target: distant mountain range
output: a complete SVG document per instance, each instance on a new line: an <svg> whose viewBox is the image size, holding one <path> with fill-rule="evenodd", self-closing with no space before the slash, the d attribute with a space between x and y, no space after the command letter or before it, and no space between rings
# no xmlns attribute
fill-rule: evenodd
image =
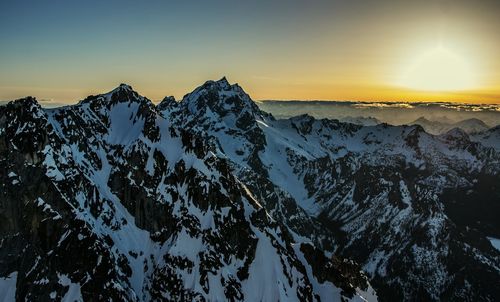
<svg viewBox="0 0 500 302"><path fill-rule="evenodd" d="M363 119L374 119L378 121L394 125L400 125L409 124L422 118L430 122L444 123L448 131L450 130L449 125L466 120L479 120L489 127L494 127L500 124L500 104L471 104L440 102L387 102L321 101L261 101L257 103L261 109L272 114L278 118L288 118L303 114L309 114L317 118L338 119L342 121L346 119L353 119L353 123L358 123L364 125Z"/></svg>
<svg viewBox="0 0 500 302"><path fill-rule="evenodd" d="M449 131L454 128L459 128L470 134L478 133L483 132L487 130L491 127L486 124L482 121L476 118L473 118L454 123L450 122L434 121L429 120L421 116L420 118L409 124L414 125L416 124L422 126L426 132L433 134L442 134Z"/></svg>
<svg viewBox="0 0 500 302"><path fill-rule="evenodd" d="M374 119L318 119L306 114L280 120L258 107L239 85L223 80L208 81L178 101L168 96L157 106L125 84L104 95L90 96L75 105L44 110L33 97L21 99L0 107L0 264L0 291L18 300L54 300L177 301L346 301L385 301L460 300L493 301L500 296L500 253L490 242L500 237L500 127L482 129L476 121L464 123L467 129L452 127L435 136L420 125L391 126Z"/></svg>

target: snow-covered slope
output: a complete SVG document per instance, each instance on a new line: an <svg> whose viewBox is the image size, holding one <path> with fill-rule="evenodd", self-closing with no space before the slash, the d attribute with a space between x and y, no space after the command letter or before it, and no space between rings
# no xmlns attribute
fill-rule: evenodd
<svg viewBox="0 0 500 302"><path fill-rule="evenodd" d="M312 241L325 250L356 259L370 276L381 298L386 300L461 299L472 296L485 301L499 294L499 287L494 285L500 275L498 253L488 243L486 236L500 233L500 226L495 218L487 213L498 211L500 196L495 184L499 181L500 155L495 149L471 140L468 134L458 129L439 136L430 135L420 126L392 126L384 124L366 127L327 119L318 120L308 115L304 115L284 120L276 120L270 115L259 110L247 94L237 85L230 85L225 78L219 81L209 81L186 96L172 107L160 103L163 114L180 127L189 127L210 142L218 151L218 157L228 159L240 180L262 201L264 206L275 219L283 221L297 242ZM475 213L469 217L463 213Z"/></svg>
<svg viewBox="0 0 500 302"><path fill-rule="evenodd" d="M475 133L471 135L471 139L474 141L481 143L482 145L494 148L499 152L500 152L500 126L497 126L490 129L481 132Z"/></svg>
<svg viewBox="0 0 500 302"><path fill-rule="evenodd" d="M0 289L7 300L34 300L193 301L245 300L250 301L314 301L321 297L336 301L343 299L377 299L375 294L358 267L345 260L328 257L307 240L297 241L280 220L272 219L258 198L232 172L226 160L196 132L174 124L147 99L137 94L130 86L121 85L107 94L89 97L76 105L53 109L42 109L34 98L28 98L12 102L0 108L0 250ZM166 98L163 102L172 102L168 107L176 106L174 99Z"/></svg>

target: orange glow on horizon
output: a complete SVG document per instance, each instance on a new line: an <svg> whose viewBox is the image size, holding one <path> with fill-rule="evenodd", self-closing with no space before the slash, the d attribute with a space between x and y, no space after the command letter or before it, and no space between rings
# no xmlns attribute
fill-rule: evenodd
<svg viewBox="0 0 500 302"><path fill-rule="evenodd" d="M253 100L303 100L362 101L417 102L421 101L430 102L455 102L483 104L500 104L500 94L498 90L494 89L471 90L451 92L427 91L420 91L407 88L393 86L373 85L339 85L324 83L278 83L280 84L258 81L238 81L239 85L248 93ZM35 97L42 103L70 104L75 103L89 95L104 93L114 88L118 83L99 87L74 89L58 89L31 87L1 87L0 100L7 101L30 95ZM158 89L139 84L138 86L132 82L127 82L140 94L156 102L162 100L165 96L174 95L178 100L204 82L199 82L195 84L180 86L175 89ZM228 79L231 83L235 83L234 79L230 77Z"/></svg>

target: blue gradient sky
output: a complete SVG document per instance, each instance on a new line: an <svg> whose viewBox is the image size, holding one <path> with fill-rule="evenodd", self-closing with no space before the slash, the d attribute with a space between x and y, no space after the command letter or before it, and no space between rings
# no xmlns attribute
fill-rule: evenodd
<svg viewBox="0 0 500 302"><path fill-rule="evenodd" d="M256 99L267 99L444 100L499 102L500 89L500 40L498 36L500 25L500 6L497 1L369 1L189 1L6 1L0 0L0 99L11 99L28 95L59 102L73 102L89 94L107 91L122 82L129 83L142 94L156 101L166 95L180 97L207 79L216 79L226 75L230 81L238 82ZM475 90L456 93L424 93L406 90L395 85L403 70L416 55L441 43L474 64L480 84Z"/></svg>

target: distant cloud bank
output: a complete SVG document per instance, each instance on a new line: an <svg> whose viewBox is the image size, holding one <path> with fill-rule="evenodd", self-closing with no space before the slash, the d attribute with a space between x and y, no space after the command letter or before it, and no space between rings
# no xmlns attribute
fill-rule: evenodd
<svg viewBox="0 0 500 302"><path fill-rule="evenodd" d="M374 118L382 122L393 124L406 124L411 123L417 119L423 117L429 120L442 121L453 123L468 119L475 118L482 120L483 122L492 127L500 124L500 104L475 104L444 102L367 102L345 101L297 101L299 100L285 101L268 100L257 102L262 110L272 113L276 118L287 118L302 114L309 114L317 118L331 118L344 120L349 117Z"/></svg>

